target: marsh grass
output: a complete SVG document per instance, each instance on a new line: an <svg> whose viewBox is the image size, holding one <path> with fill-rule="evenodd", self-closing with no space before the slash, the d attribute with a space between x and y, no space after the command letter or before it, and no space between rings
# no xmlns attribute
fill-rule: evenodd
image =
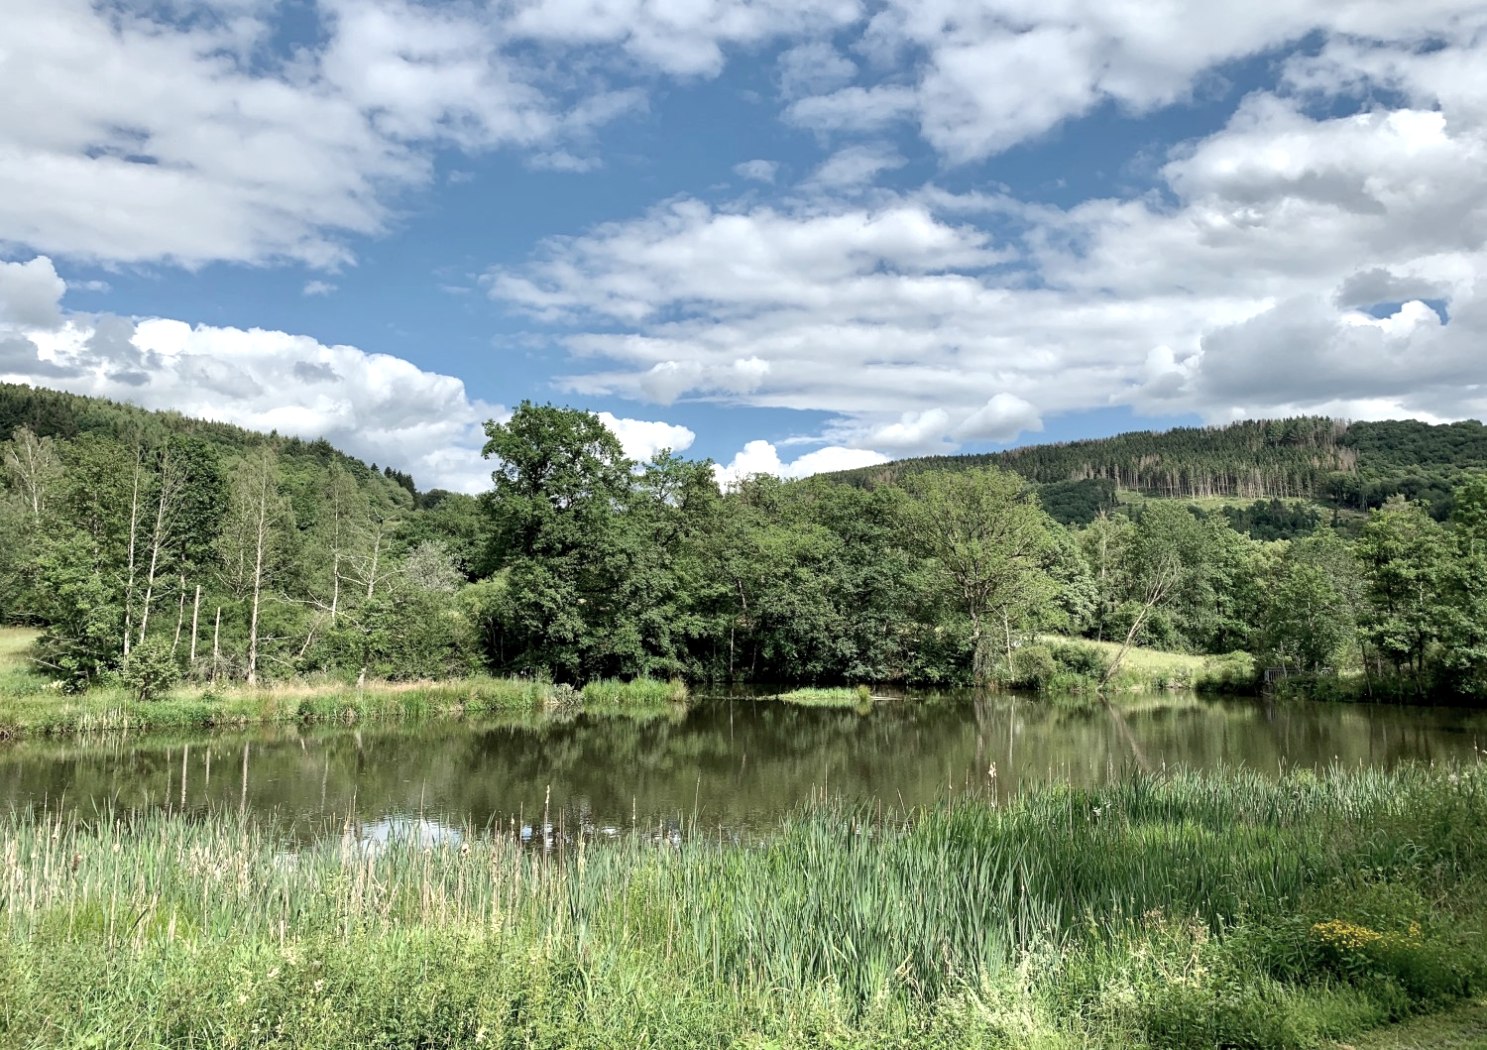
<svg viewBox="0 0 1487 1050"><path fill-rule="evenodd" d="M666 681L648 678L636 678L629 681L610 679L593 681L584 685L581 691L583 705L604 708L656 707L675 704L685 704L691 696L687 685L677 678Z"/></svg>
<svg viewBox="0 0 1487 1050"><path fill-rule="evenodd" d="M95 820L12 814L0 838L0 1044L55 1045L391 1046L1104 1047L1318 1046L1394 1018L1460 1001L1487 976L1481 930L1487 898L1487 779L1480 768L1296 775L1276 782L1245 773L1140 777L1090 793L1049 786L998 808L972 801L903 814L822 804L783 822L767 840L739 847L696 836L671 846L638 836L540 854L473 830L431 846L410 840L369 848L353 832L291 853L275 831L239 813ZM1315 929L1371 929L1400 949L1340 969Z"/></svg>
<svg viewBox="0 0 1487 1050"><path fill-rule="evenodd" d="M871 690L866 684L853 687L815 687L795 689L772 698L788 703L803 706L833 708L856 708L871 704L874 698Z"/></svg>

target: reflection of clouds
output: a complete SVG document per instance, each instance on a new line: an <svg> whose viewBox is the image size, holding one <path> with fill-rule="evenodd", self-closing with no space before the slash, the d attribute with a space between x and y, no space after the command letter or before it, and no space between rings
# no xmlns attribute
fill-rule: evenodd
<svg viewBox="0 0 1487 1050"><path fill-rule="evenodd" d="M346 834L347 844L366 850L378 850L393 845L410 845L415 847L458 846L463 842L464 834L454 827L428 819L390 815L372 822L349 826Z"/></svg>

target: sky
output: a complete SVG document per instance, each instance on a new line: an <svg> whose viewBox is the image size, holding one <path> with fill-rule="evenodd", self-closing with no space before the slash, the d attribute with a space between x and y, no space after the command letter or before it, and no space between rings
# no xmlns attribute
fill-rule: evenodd
<svg viewBox="0 0 1487 1050"><path fill-rule="evenodd" d="M420 486L479 492L489 481L482 426L528 399L597 411L639 460L663 448L718 463L723 480L760 470L792 477L897 458L1298 413L1437 421L1487 416L1487 9L1477 0L759 0L0 0L0 344L0 377L333 442L365 460L411 472Z"/></svg>

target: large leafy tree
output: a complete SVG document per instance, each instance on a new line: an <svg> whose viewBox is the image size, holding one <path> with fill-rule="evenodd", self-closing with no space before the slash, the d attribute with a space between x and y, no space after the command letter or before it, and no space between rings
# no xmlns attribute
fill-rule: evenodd
<svg viewBox="0 0 1487 1050"><path fill-rule="evenodd" d="M909 550L927 559L947 598L969 622L974 677L978 682L989 679L998 640L1010 659L1010 625L1037 621L1052 607L1058 589L1046 569L1054 524L1041 509L1033 492L1021 477L992 467L974 471L914 474L905 480L906 498L900 508L901 534Z"/></svg>
<svg viewBox="0 0 1487 1050"><path fill-rule="evenodd" d="M615 553L619 517L630 496L632 466L615 436L593 413L523 402L506 423L487 422L484 455L497 461L485 504L492 521L493 563L507 579L502 605L493 618L501 626L495 660L520 670L546 670L565 678L578 678L605 670L606 635L595 628L617 614L619 560Z"/></svg>
<svg viewBox="0 0 1487 1050"><path fill-rule="evenodd" d="M1369 605L1362 625L1373 648L1398 669L1408 673L1417 695L1425 690L1428 659L1450 615L1447 599L1447 584L1453 550L1447 530L1433 519L1423 505L1395 498L1371 515L1358 541L1358 554L1367 574Z"/></svg>

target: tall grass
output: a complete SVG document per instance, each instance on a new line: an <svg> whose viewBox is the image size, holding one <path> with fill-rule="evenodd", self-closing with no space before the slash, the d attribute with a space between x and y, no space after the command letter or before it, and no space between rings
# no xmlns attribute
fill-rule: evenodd
<svg viewBox="0 0 1487 1050"><path fill-rule="evenodd" d="M854 708L871 703L873 696L871 689L863 684L853 688L843 687L814 687L800 688L779 695L774 699L801 706L835 708Z"/></svg>
<svg viewBox="0 0 1487 1050"><path fill-rule="evenodd" d="M1309 1046L1464 996L1487 975L1481 931L1487 897L1487 776L1475 768L1263 778L1247 775L1143 777L1089 793L1050 786L999 809L970 801L921 813L889 813L822 805L786 821L764 842L734 846L697 836L673 847L639 836L542 855L488 834L367 847L353 834L290 853L271 829L235 812L200 820L168 815L94 822L13 815L0 830L0 1044L146 1046L988 1046ZM1326 938L1332 930L1367 930L1356 950Z"/></svg>
<svg viewBox="0 0 1487 1050"><path fill-rule="evenodd" d="M653 706L686 703L690 695L687 685L679 679L665 681L643 677L627 681L608 679L589 682L581 690L582 701L587 706L620 708Z"/></svg>

